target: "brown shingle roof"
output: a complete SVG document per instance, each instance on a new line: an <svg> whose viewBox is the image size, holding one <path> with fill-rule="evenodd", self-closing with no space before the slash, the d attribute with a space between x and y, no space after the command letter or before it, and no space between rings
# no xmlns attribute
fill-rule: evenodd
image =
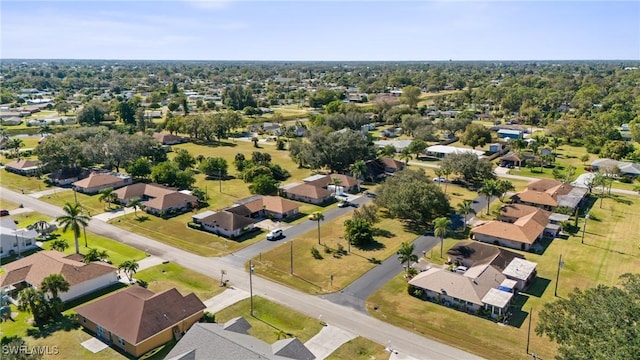
<svg viewBox="0 0 640 360"><path fill-rule="evenodd" d="M168 133L154 133L152 136L156 141L162 144L172 143L176 142L180 142L184 139L182 137Z"/></svg>
<svg viewBox="0 0 640 360"><path fill-rule="evenodd" d="M359 181L352 177L347 175L341 174L330 174L318 179L311 181L305 183L323 188L333 184L333 179L339 179L339 186L350 187L355 186Z"/></svg>
<svg viewBox="0 0 640 360"><path fill-rule="evenodd" d="M192 204L197 203L198 200L196 196L181 193L179 192L172 192L161 196L157 197L150 200L145 203L145 206L148 208L157 209L161 211L173 208L183 207L187 204Z"/></svg>
<svg viewBox="0 0 640 360"><path fill-rule="evenodd" d="M19 159L19 160L11 162L5 165L5 167L9 168L18 169L25 169L39 166L40 164L38 161L26 159Z"/></svg>
<svg viewBox="0 0 640 360"><path fill-rule="evenodd" d="M135 345L156 334L180 322L207 308L198 297L193 294L182 296L175 288L156 294L139 286L132 286L121 291L83 306L76 309L77 313L109 331L128 342Z"/></svg>
<svg viewBox="0 0 640 360"><path fill-rule="evenodd" d="M519 201L535 204L551 206L557 206L557 200L551 195L546 192L535 191L527 189L521 192L514 194L511 198L515 200L521 200Z"/></svg>
<svg viewBox="0 0 640 360"><path fill-rule="evenodd" d="M513 224L499 221L491 221L472 229L472 233L476 233L512 241L529 244L533 244L543 231L548 223L548 218L543 211L538 209L538 211L525 216L519 219Z"/></svg>
<svg viewBox="0 0 640 360"><path fill-rule="evenodd" d="M464 241L457 244L448 250L447 253L451 258L453 260L459 258L464 260L466 266L490 265L494 266L503 271L513 258L523 258L523 256L519 254L494 246L474 241Z"/></svg>
<svg viewBox="0 0 640 360"><path fill-rule="evenodd" d="M388 158L384 157L386 158L380 158L379 160L385 167L392 168L397 170L401 170L405 167L404 163L399 161L392 158Z"/></svg>
<svg viewBox="0 0 640 360"><path fill-rule="evenodd" d="M226 210L228 210L238 214L244 215L245 214L240 212L250 211L250 213L254 213L259 211L263 209L276 213L282 214L298 208L301 206L296 203L278 196L264 196L260 198ZM245 209L240 209L233 211L238 208L242 208L244 205Z"/></svg>
<svg viewBox="0 0 640 360"><path fill-rule="evenodd" d="M202 224L210 226L217 226L228 231L234 231L255 223L256 221L250 218L227 211L221 211L216 213L202 219L200 221Z"/></svg>
<svg viewBox="0 0 640 360"><path fill-rule="evenodd" d="M317 186L310 184L305 183L286 189L285 192L294 195L307 197L313 199L319 200L324 199L332 195L332 192Z"/></svg>
<svg viewBox="0 0 640 360"><path fill-rule="evenodd" d="M77 187L84 188L91 188L99 186L109 185L111 184L115 185L123 182L122 178L110 174L102 173L91 173L87 178L74 182L73 185Z"/></svg>
<svg viewBox="0 0 640 360"><path fill-rule="evenodd" d="M512 218L520 218L540 210L548 217L550 214L549 212L542 210L536 207L522 204L517 204L509 204L505 205L500 208L500 216Z"/></svg>
<svg viewBox="0 0 640 360"><path fill-rule="evenodd" d="M108 273L116 271L114 266L101 262L94 262L87 264L82 262L67 258L65 254L52 250L44 250L31 255L8 264L4 265L5 272L0 275L0 286L10 285L18 282L25 281L34 286L39 286L43 279L52 274L62 274L71 286L96 278Z"/></svg>

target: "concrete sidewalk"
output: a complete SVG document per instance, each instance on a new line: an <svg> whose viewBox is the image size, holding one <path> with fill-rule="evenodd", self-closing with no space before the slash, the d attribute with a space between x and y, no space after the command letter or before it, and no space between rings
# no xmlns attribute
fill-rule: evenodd
<svg viewBox="0 0 640 360"><path fill-rule="evenodd" d="M24 208L20 208L14 209L9 211L10 215L15 215L24 213L33 212L34 210L29 208L23 207Z"/></svg>
<svg viewBox="0 0 640 360"><path fill-rule="evenodd" d="M119 209L95 215L91 218L98 220L106 222L108 222L108 221L124 215L134 213L134 209L130 207L124 207Z"/></svg>
<svg viewBox="0 0 640 360"><path fill-rule="evenodd" d="M324 359L345 343L355 338L357 336L345 330L335 326L327 325L321 331L304 344L316 357L316 359L320 360Z"/></svg>
<svg viewBox="0 0 640 360"><path fill-rule="evenodd" d="M208 307L204 310L214 314L219 311L238 302L247 298L250 296L249 292L236 288L230 287L222 293L207 300L203 303Z"/></svg>

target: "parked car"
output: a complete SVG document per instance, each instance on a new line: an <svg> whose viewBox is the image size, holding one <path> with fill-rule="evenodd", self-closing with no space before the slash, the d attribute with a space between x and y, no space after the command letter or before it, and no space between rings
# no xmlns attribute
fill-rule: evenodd
<svg viewBox="0 0 640 360"><path fill-rule="evenodd" d="M350 203L347 201L343 201L338 204L339 209L340 208L344 208L350 206Z"/></svg>
<svg viewBox="0 0 640 360"><path fill-rule="evenodd" d="M281 229L274 229L267 234L266 237L267 240L276 240L282 237L283 235L283 230Z"/></svg>
<svg viewBox="0 0 640 360"><path fill-rule="evenodd" d="M443 183L447 182L447 180L445 178L441 177L437 177L433 179L434 182L438 182Z"/></svg>
<svg viewBox="0 0 640 360"><path fill-rule="evenodd" d="M364 191L364 194L369 197L374 198L376 197L376 194L372 192L366 191Z"/></svg>
<svg viewBox="0 0 640 360"><path fill-rule="evenodd" d="M8 216L10 215L8 210L4 209L3 209L1 210L0 211L0 217Z"/></svg>

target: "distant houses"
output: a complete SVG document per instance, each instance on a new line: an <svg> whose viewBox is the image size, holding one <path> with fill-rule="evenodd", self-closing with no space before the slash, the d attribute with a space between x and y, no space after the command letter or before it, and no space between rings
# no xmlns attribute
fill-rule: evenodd
<svg viewBox="0 0 640 360"><path fill-rule="evenodd" d="M559 181L548 179L540 179L527 185L526 189L511 196L513 202L539 207L548 210L553 210L559 207L574 209L581 204L588 190L581 187L576 187Z"/></svg>
<svg viewBox="0 0 640 360"><path fill-rule="evenodd" d="M40 173L42 166L39 161L35 160L24 159L20 159L9 163L5 165L5 170L10 172L24 176L34 176Z"/></svg>
<svg viewBox="0 0 640 360"><path fill-rule="evenodd" d="M136 183L119 189L114 192L117 196L119 204L125 205L135 199L140 199L145 210L148 213L160 216L178 214L198 207L198 198L188 193L179 191L175 188L170 188L157 184Z"/></svg>
<svg viewBox="0 0 640 360"><path fill-rule="evenodd" d="M340 174L319 175L321 174L308 177L303 179L303 183L293 183L282 186L279 190L281 196L289 199L296 200L313 204L318 205L326 204L332 201L335 195L340 195L348 193L356 193L359 189L360 180L354 178L348 175Z"/></svg>
<svg viewBox="0 0 640 360"><path fill-rule="evenodd" d="M600 159L594 160L591 164L592 170L597 171L605 172L607 169L610 172L615 174L616 168L618 169L620 175L626 176L634 178L640 176L640 164L629 162L620 161L604 158L606 159Z"/></svg>
<svg viewBox="0 0 640 360"><path fill-rule="evenodd" d="M187 139L183 137L169 133L162 132L160 133L153 133L152 138L162 145L173 145L183 143L187 141Z"/></svg>
<svg viewBox="0 0 640 360"><path fill-rule="evenodd" d="M80 192L87 194L95 194L105 189L110 188L117 189L132 183L132 178L128 175L105 173L99 173L93 172L88 177L73 183L74 190Z"/></svg>
<svg viewBox="0 0 640 360"><path fill-rule="evenodd" d="M37 248L36 241L35 239L38 235L37 231L24 228L22 229L18 229L14 220L10 217L4 217L0 219L0 257L4 257L21 254L23 252Z"/></svg>
<svg viewBox="0 0 640 360"><path fill-rule="evenodd" d="M477 150L465 148L461 148L445 145L434 145L428 147L425 152L426 152L427 156L430 156L438 158L443 158L449 155L454 154L459 154L470 153L475 155L479 157L484 154L484 151Z"/></svg>

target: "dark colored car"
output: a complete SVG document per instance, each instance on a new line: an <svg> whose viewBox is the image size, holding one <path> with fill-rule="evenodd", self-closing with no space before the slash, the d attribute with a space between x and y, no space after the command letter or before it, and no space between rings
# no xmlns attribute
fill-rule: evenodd
<svg viewBox="0 0 640 360"><path fill-rule="evenodd" d="M0 217L2 217L10 215L8 210L4 209L3 209L1 210L0 211Z"/></svg>

